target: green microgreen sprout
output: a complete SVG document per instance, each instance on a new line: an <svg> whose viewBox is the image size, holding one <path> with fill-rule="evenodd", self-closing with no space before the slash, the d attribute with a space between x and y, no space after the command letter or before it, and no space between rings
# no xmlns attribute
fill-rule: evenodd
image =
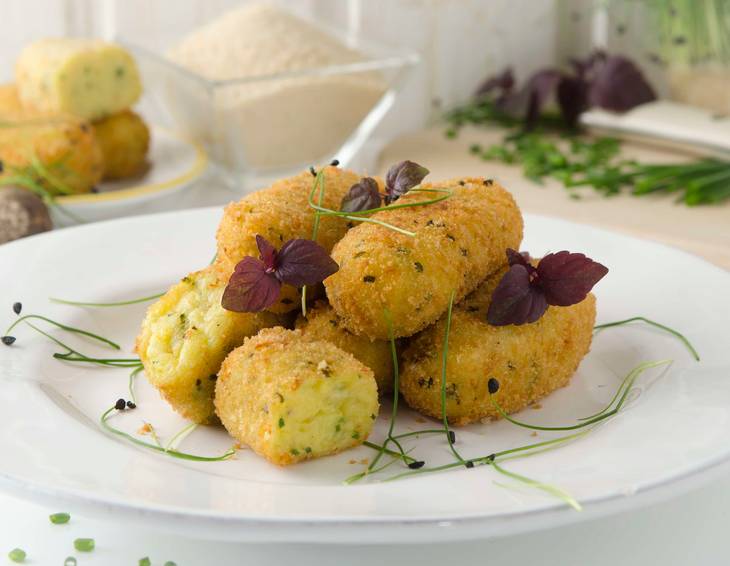
<svg viewBox="0 0 730 566"><path fill-rule="evenodd" d="M49 518L50 522L57 525L65 524L69 522L71 517L69 513L63 512L58 513L50 514Z"/></svg>
<svg viewBox="0 0 730 566"><path fill-rule="evenodd" d="M12 562L19 563L25 562L27 555L25 551L19 548L15 548L8 553L8 557Z"/></svg>
<svg viewBox="0 0 730 566"><path fill-rule="evenodd" d="M77 551L82 552L92 552L95 548L95 540L91 538L78 538L74 540L74 547Z"/></svg>
<svg viewBox="0 0 730 566"><path fill-rule="evenodd" d="M148 302L159 298L163 296L164 292L134 299L112 302L91 302L75 301L51 297L49 300L54 303L82 307L107 308L125 306Z"/></svg>
<svg viewBox="0 0 730 566"><path fill-rule="evenodd" d="M671 359L664 360L644 362L633 368L622 382L616 394L607 406L596 414L579 420L581 422L572 425L550 426L535 425L517 420L508 414L495 400L494 395L499 386L494 378L489 379L489 391L490 401L501 417L515 425L537 431L564 431L575 430L592 425L618 414L628 397L633 385L640 375L648 369L672 363Z"/></svg>
<svg viewBox="0 0 730 566"><path fill-rule="evenodd" d="M595 325L594 330L600 330L612 327L620 326L639 321L660 329L678 338L687 348L696 361L700 361L700 357L698 352L686 337L678 331L662 324L642 316L637 316L622 320Z"/></svg>
<svg viewBox="0 0 730 566"><path fill-rule="evenodd" d="M578 501L565 491L553 485L540 482L525 476L507 470L502 467L495 461L491 463L492 468L501 474L518 481L530 487L541 490L561 500L577 511L581 511L582 507ZM506 484L498 483L496 484L502 487L511 487Z"/></svg>
<svg viewBox="0 0 730 566"><path fill-rule="evenodd" d="M64 566L77 566L77 561L75 557L72 556L68 556L64 561Z"/></svg>
<svg viewBox="0 0 730 566"><path fill-rule="evenodd" d="M452 290L450 298L447 312L442 350L441 392L441 408L443 425L447 440L451 451L461 464L467 465L467 463L455 448L449 429L446 406L446 391L447 371L448 351L449 337L451 325L453 305L456 291Z"/></svg>
<svg viewBox="0 0 730 566"><path fill-rule="evenodd" d="M166 448L159 444L152 444L140 439L112 426L109 422L114 415L119 412L113 405L103 413L100 419L100 423L103 429L110 433L121 437L137 445L180 459L204 462L223 461L231 458L236 452L232 449L228 450L220 456L214 456L210 457L197 455L179 451L170 447L170 443ZM174 438L180 439L183 432L190 433L189 426L180 433L176 434Z"/></svg>
<svg viewBox="0 0 730 566"><path fill-rule="evenodd" d="M121 348L118 344L110 340L99 335L79 328L66 325L41 315L30 314L19 317L6 330L5 335L10 335L13 329L22 322L29 320L40 320L48 323L68 332L84 336L103 343L116 350L120 350Z"/></svg>
<svg viewBox="0 0 730 566"><path fill-rule="evenodd" d="M139 566L151 566L151 562L149 558L150 557L144 557L139 560L138 563Z"/></svg>

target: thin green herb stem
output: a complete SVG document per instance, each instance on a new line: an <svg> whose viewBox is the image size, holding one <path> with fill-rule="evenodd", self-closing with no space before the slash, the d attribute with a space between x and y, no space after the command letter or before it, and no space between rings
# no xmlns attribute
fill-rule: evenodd
<svg viewBox="0 0 730 566"><path fill-rule="evenodd" d="M397 462L401 461L401 455L397 453L389 450L385 452L393 457L386 463L377 468L371 470L367 468L365 471L357 473L343 480L345 484L352 484L369 475L372 475L380 472L388 468ZM415 459L408 457L406 453L406 456L415 462ZM376 449L380 448L376 445L373 445Z"/></svg>
<svg viewBox="0 0 730 566"><path fill-rule="evenodd" d="M446 320L442 352L441 385L441 405L442 421L447 440L451 451L454 455L462 464L467 464L461 456L454 446L450 435L446 407L446 389L447 373L448 351L450 330L452 318L452 313L455 294L455 290L451 291Z"/></svg>
<svg viewBox="0 0 730 566"><path fill-rule="evenodd" d="M230 449L220 456L212 457L200 456L171 449L167 449L159 445L148 443L110 425L109 421L112 415L116 410L113 406L103 413L100 419L100 423L103 429L110 433L121 437L135 444L176 458L194 461L209 462L226 460L232 457L235 453L234 449Z"/></svg>
<svg viewBox="0 0 730 566"><path fill-rule="evenodd" d="M136 377L140 372L144 370L144 366L140 362L140 365L135 368L132 372L130 372L128 383L128 388L131 400L136 404L137 402L135 387Z"/></svg>
<svg viewBox="0 0 730 566"><path fill-rule="evenodd" d="M115 367L123 367L136 368L141 365L141 361L137 358L93 358L83 355L75 355L72 353L54 353L53 357L64 361L107 365Z"/></svg>
<svg viewBox="0 0 730 566"><path fill-rule="evenodd" d="M505 476L518 481L530 487L541 490L560 499L577 511L582 511L582 506L572 496L563 490L555 486L541 482L507 470L503 468L496 462L492 462L491 465L495 470Z"/></svg>
<svg viewBox="0 0 730 566"><path fill-rule="evenodd" d="M368 217L360 217L348 215L345 215L344 218L349 220L368 223L379 225L404 235L411 237L415 237L417 233L403 229L389 223L376 219Z"/></svg>
<svg viewBox="0 0 730 566"><path fill-rule="evenodd" d="M579 429L599 422L613 416L618 413L625 402L631 387L624 387L614 408L607 411L602 411L593 417L589 417L579 423L574 425L554 426L546 426L534 425L520 421L512 417L495 401L494 397L490 393L490 399L497 412L506 420L518 426L532 430L549 431L563 431ZM626 379L632 384L637 377L646 370L670 363L674 360L668 359L664 360L641 363L629 373Z"/></svg>
<svg viewBox="0 0 730 566"><path fill-rule="evenodd" d="M122 349L118 344L106 338L85 330L60 323L44 316L32 314L28 314L20 317L11 324L6 331L6 335L10 334L17 325L29 319L41 320L53 325L63 330L73 333L85 336L108 345L114 349L118 350Z"/></svg>
<svg viewBox="0 0 730 566"><path fill-rule="evenodd" d="M55 303L73 306L103 308L125 306L146 302L157 299L163 296L164 292L140 298L121 301L104 303L100 302L91 302L73 301L64 299L54 298L53 297L49 298L50 301Z"/></svg>
<svg viewBox="0 0 730 566"><path fill-rule="evenodd" d="M383 211L390 211L405 208L411 208L428 205L440 202L451 197L453 193L450 189L433 188L419 189L409 189L408 193L417 192L437 192L446 193L444 196L413 203L405 203L393 204L365 210L348 212L342 211L337 211L323 207L317 206L312 206L323 216L339 216L343 217L352 216L364 216Z"/></svg>
<svg viewBox="0 0 730 566"><path fill-rule="evenodd" d="M320 221L320 214L317 208L320 208L323 200L325 187L325 181L324 166L317 173L314 180L312 189L309 195L308 200L310 207L315 208L314 215L314 220L312 234L312 240L316 242L317 238ZM306 318L307 314L306 299L307 301L307 287L306 285L301 288L301 306L303 318ZM313 203L313 196L318 186L319 184L319 192L318 203L315 207Z"/></svg>
<svg viewBox="0 0 730 566"><path fill-rule="evenodd" d="M700 361L700 357L698 352L686 337L678 331L667 326L642 316L637 316L618 321L603 323L595 326L593 330L600 330L612 327L619 326L631 323L631 322L640 321L665 331L676 337L685 345L696 361Z"/></svg>
<svg viewBox="0 0 730 566"><path fill-rule="evenodd" d="M190 423L190 424L183 428L170 439L165 447L165 451L168 452L172 449L176 448L178 444L198 427L198 424L194 423Z"/></svg>
<svg viewBox="0 0 730 566"><path fill-rule="evenodd" d="M401 454L392 450L383 447L383 445L376 444L369 441L364 441L363 445L378 451L382 450L387 454L394 457L399 458L401 457ZM407 456L407 459L411 461L415 461L415 459ZM394 438L399 438L399 436L395 436Z"/></svg>
<svg viewBox="0 0 730 566"><path fill-rule="evenodd" d="M394 391L392 408L388 431L386 439L381 446L378 454L367 468L371 472L385 452L389 442L393 441L399 449L403 460L407 464L409 463L401 445L393 436L393 431L398 410L399 390L399 371L393 326L390 310L384 309L384 314L388 328L389 339L393 366L394 382Z"/></svg>

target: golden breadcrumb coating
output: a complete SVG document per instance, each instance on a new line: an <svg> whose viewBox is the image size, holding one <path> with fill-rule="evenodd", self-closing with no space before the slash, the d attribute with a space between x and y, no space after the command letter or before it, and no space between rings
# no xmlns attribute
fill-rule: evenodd
<svg viewBox="0 0 730 566"><path fill-rule="evenodd" d="M384 310L391 312L395 337L411 336L436 321L446 310L451 292L455 291L457 301L476 288L480 281L503 263L507 247L518 249L522 238L523 223L520 211L509 192L497 183L480 178L468 178L421 185L425 188L448 188L454 192L449 199L434 204L378 212L372 217L416 233L414 238L385 227L366 222L350 230L334 248L332 254L341 269L325 281L328 299L336 312L341 316L345 327L356 334L376 339L388 339L388 330ZM432 199L439 193L411 191L397 201L396 205Z"/></svg>
<svg viewBox="0 0 730 566"><path fill-rule="evenodd" d="M101 179L103 171L103 155L92 127L86 121L70 116L47 116L36 113L21 111L17 113L0 113L4 125L0 129L0 160L3 164L3 172L0 178L21 175L27 176L39 183L50 193L54 195L88 193Z"/></svg>
<svg viewBox="0 0 730 566"><path fill-rule="evenodd" d="M393 365L392 354L389 342L382 340L370 340L366 337L355 335L342 327L341 321L330 305L323 301L318 301L314 308L308 309L306 318L300 315L296 323L296 328L301 330L304 338L310 340L325 340L351 354L373 371L378 387L379 395L393 391Z"/></svg>
<svg viewBox="0 0 730 566"><path fill-rule="evenodd" d="M568 383L582 359L589 352L596 313L596 298L591 294L581 303L567 307L550 307L537 322L518 326L493 326L487 323L486 316L492 293L506 269L501 269L491 276L473 293L454 308L449 341L446 387L446 412L450 424L458 426L499 417L490 400L487 387L488 380L493 377L499 381L500 387L494 398L507 413L516 412ZM446 319L442 320L413 338L402 355L400 389L408 405L426 415L438 418L442 416L441 396L442 354Z"/></svg>
<svg viewBox="0 0 730 566"><path fill-rule="evenodd" d="M96 136L104 157L104 179L114 180L132 177L143 172L147 166L147 155L150 143L150 134L148 126L140 116L131 110L127 110L110 116L93 124Z"/></svg>
<svg viewBox="0 0 730 566"><path fill-rule="evenodd" d="M244 338L257 333L260 329L278 324L279 318L270 313L237 313L224 310L220 305L225 280L215 267L211 266L185 277L149 308L137 340L136 349L144 366L147 378L174 410L184 417L200 424L216 423L213 401L216 376L221 364L230 351L243 343Z"/></svg>
<svg viewBox="0 0 730 566"><path fill-rule="evenodd" d="M376 383L371 370L348 353L325 341L312 341L304 339L299 331L275 328L264 330L254 337L248 339L224 360L216 386L215 406L222 423L232 436L275 464L288 465L299 461L337 453L364 442L371 431L379 409Z"/></svg>
<svg viewBox="0 0 730 566"><path fill-rule="evenodd" d="M0 85L0 115L13 114L17 114L22 112L23 108L19 98L17 88L14 83L8 83Z"/></svg>
<svg viewBox="0 0 730 566"><path fill-rule="evenodd" d="M259 233L278 249L289 239L312 237L314 222L314 212L307 203L315 179L310 172L306 171L298 175L274 182L270 187L250 194L239 201L226 206L217 233L218 251L217 262L230 273L245 256L260 256L254 239ZM352 186L362 178L355 172L328 165L325 169L325 185L322 206L339 211L342 199ZM328 251L343 237L349 226L348 220L331 216L321 217L316 241ZM284 284L278 302L269 309L275 312L287 312L299 307L299 290ZM317 192L314 202L319 202Z"/></svg>

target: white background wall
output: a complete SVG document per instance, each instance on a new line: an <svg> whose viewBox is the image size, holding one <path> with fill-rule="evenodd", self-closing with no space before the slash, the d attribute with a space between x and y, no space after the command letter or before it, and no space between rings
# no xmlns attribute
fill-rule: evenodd
<svg viewBox="0 0 730 566"><path fill-rule="evenodd" d="M434 109L448 107L468 98L483 77L511 63L521 76L552 62L556 55L555 0L279 0L293 10L369 39L418 49L424 60L394 111L398 116L380 136L385 137L421 126L434 114ZM242 4L247 0L2 0L3 32L0 36L0 80L11 80L13 63L22 46L29 41L48 35L68 35L120 37L161 50L172 44L184 34L228 9Z"/></svg>

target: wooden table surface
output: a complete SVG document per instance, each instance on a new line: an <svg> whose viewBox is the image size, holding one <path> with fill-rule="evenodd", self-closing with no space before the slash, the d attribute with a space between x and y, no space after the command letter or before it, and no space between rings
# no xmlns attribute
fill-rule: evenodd
<svg viewBox="0 0 730 566"><path fill-rule="evenodd" d="M520 167L484 160L469 153L468 148L473 142L485 145L500 142L504 129L464 128L456 140L445 138L443 126L435 126L429 129L404 136L389 144L381 153L378 169L383 174L391 164L407 159L420 163L431 171L429 178L434 180L468 176L483 176L495 178L512 192L523 211L558 217L577 222L595 225L672 245L703 257L716 264L730 270L730 200L720 205L688 207L675 201L675 195L649 195L635 198L628 193L607 198L587 187L581 189L582 199L574 200L559 182L547 179L544 185L537 184L523 177ZM682 159L682 155L625 141L622 147L624 155L646 162L664 162Z"/></svg>

